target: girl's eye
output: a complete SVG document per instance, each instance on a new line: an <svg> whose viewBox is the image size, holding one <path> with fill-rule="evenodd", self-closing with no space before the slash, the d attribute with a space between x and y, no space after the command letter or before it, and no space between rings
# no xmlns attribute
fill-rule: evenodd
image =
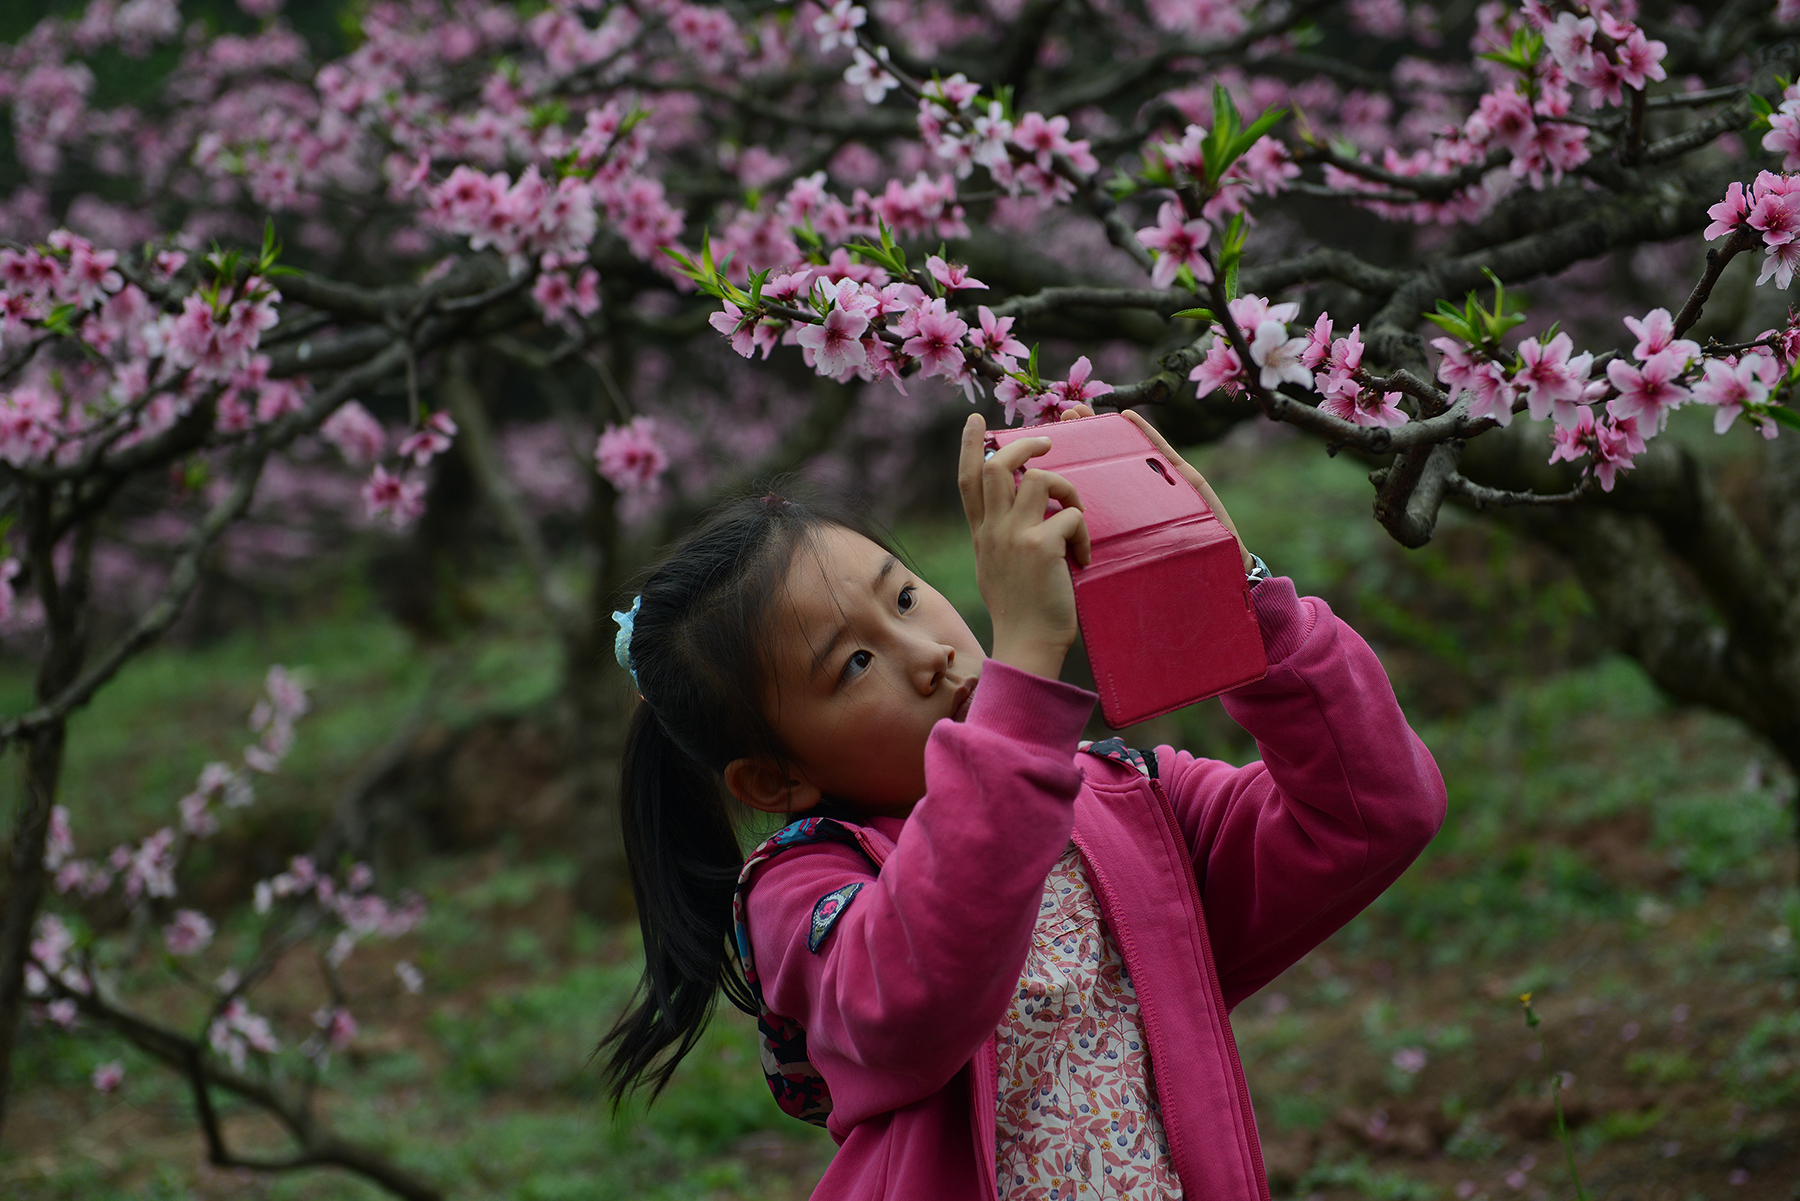
<svg viewBox="0 0 1800 1201"><path fill-rule="evenodd" d="M852 654L846 662L841 678L844 682L852 679L867 669L873 658L872 653L866 650L858 650Z"/></svg>
<svg viewBox="0 0 1800 1201"><path fill-rule="evenodd" d="M901 589L898 600L899 610L903 613L908 611L916 605L916 591L911 585Z"/></svg>

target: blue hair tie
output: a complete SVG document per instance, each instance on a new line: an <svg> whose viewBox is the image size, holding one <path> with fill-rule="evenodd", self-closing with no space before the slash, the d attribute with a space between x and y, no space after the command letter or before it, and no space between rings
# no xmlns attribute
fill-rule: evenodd
<svg viewBox="0 0 1800 1201"><path fill-rule="evenodd" d="M620 666L629 672L635 686L637 682L637 673L631 659L631 641L642 598L641 594L634 599L629 611L613 611L612 616L619 628L616 634L614 644L615 656Z"/></svg>

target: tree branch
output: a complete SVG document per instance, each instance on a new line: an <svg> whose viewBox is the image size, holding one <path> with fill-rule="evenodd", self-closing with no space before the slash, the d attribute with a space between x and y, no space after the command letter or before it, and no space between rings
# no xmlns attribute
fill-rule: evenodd
<svg viewBox="0 0 1800 1201"><path fill-rule="evenodd" d="M0 745L63 719L82 706L132 658L156 640L177 619L199 581L201 560L226 527L248 508L266 458L267 451L248 454L230 491L187 536L160 597L102 658L52 700L19 717L0 721Z"/></svg>

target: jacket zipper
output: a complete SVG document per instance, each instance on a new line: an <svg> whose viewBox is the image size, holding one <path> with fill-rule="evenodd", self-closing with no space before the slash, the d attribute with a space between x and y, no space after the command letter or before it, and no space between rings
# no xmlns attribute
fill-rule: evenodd
<svg viewBox="0 0 1800 1201"><path fill-rule="evenodd" d="M1256 1131L1255 1114L1240 1056L1228 1022L1227 1011L1212 952L1197 882L1192 869L1183 872L1198 927L1205 970L1235 1080L1242 1120L1250 1134L1245 1141L1250 1154L1261 1201L1271 1201L1271 1193ZM1186 843L1173 809L1159 781L1153 778L1147 781L1159 804L1163 819L1179 846L1185 847Z"/></svg>

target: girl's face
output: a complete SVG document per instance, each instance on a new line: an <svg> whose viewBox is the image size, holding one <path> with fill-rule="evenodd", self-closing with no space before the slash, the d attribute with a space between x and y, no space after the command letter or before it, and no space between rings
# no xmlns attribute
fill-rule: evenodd
<svg viewBox="0 0 1800 1201"><path fill-rule="evenodd" d="M949 602L893 556L863 536L829 525L796 552L787 579L788 616L778 624L773 647L774 689L764 701L772 726L795 760L788 778L771 780L763 793L776 804L761 804L727 775L735 793L758 808L793 811L809 808L824 794L843 798L874 814L905 816L925 792L924 747L932 727L941 720L962 720L985 656L972 632Z"/></svg>

